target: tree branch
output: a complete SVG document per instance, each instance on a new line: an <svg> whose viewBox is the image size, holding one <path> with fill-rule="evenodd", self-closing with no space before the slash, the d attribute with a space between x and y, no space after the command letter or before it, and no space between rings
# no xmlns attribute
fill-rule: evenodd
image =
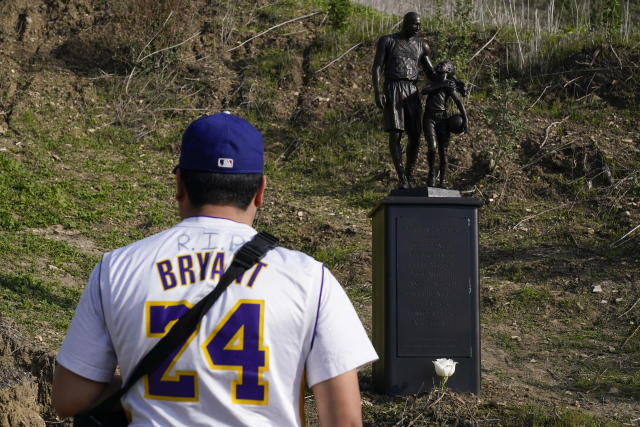
<svg viewBox="0 0 640 427"><path fill-rule="evenodd" d="M562 121L553 122L546 128L545 133L545 137L539 148L540 149L545 145L549 136L549 132L551 128L552 127L560 124L567 120L570 117L568 116L567 116L561 120Z"/></svg>
<svg viewBox="0 0 640 427"><path fill-rule="evenodd" d="M469 62L470 62L493 41L501 30L503 28L500 28L491 38L488 42L479 49L468 61Z"/></svg>
<svg viewBox="0 0 640 427"><path fill-rule="evenodd" d="M323 12L314 12L300 17L294 18L278 24L267 29L248 39L236 46L227 50L228 53L234 50L239 48L249 42L275 29L290 23L301 20L302 20L319 14Z"/></svg>
<svg viewBox="0 0 640 427"><path fill-rule="evenodd" d="M360 42L350 48L338 57L316 71L314 72L317 73L321 71L322 71L341 59L351 51L356 48L362 44L362 42Z"/></svg>
<svg viewBox="0 0 640 427"><path fill-rule="evenodd" d="M160 49L145 56L136 62L138 62L139 63L148 58L158 53L178 47L190 41L194 38L201 34L201 32L197 31L188 38L185 40L177 44L164 48Z"/></svg>
<svg viewBox="0 0 640 427"><path fill-rule="evenodd" d="M610 245L611 247L615 247L616 246L631 234L639 228L640 228L640 224L636 226L624 235L619 239Z"/></svg>
<svg viewBox="0 0 640 427"><path fill-rule="evenodd" d="M547 89L548 89L552 86L551 85L547 85L543 90L539 97L535 100L535 102L527 109L530 110L540 101L540 100L543 96Z"/></svg>

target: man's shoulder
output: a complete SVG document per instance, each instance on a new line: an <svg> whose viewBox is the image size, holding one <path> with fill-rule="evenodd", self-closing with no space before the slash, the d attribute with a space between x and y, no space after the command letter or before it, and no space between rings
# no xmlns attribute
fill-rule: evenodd
<svg viewBox="0 0 640 427"><path fill-rule="evenodd" d="M428 43L427 43L426 39L425 39L421 37L415 36L410 39L411 43L412 43L422 48L427 54L430 52L430 48Z"/></svg>
<svg viewBox="0 0 640 427"><path fill-rule="evenodd" d="M321 268L323 264L311 256L301 251L279 246L274 250L269 252L265 257L265 261L279 268L282 268L289 273L296 271L310 273L313 271Z"/></svg>
<svg viewBox="0 0 640 427"><path fill-rule="evenodd" d="M380 37L379 37L378 41L378 45L382 45L382 44L386 45L394 42L400 37L400 33L394 33L390 34L387 34Z"/></svg>

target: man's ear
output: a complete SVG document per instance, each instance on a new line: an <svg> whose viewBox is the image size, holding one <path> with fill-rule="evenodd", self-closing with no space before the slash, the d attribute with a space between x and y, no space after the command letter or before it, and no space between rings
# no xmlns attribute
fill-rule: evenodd
<svg viewBox="0 0 640 427"><path fill-rule="evenodd" d="M261 179L261 182L259 187L254 198L254 202L256 206L257 207L262 206L263 202L264 191L266 187L266 177L263 175Z"/></svg>

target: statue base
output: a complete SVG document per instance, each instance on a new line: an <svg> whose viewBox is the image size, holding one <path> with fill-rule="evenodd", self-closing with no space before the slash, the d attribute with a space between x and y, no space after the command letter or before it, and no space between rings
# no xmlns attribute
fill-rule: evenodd
<svg viewBox="0 0 640 427"><path fill-rule="evenodd" d="M391 191L389 195L391 196L408 197L461 197L461 193L457 190L440 188L436 187L422 187L424 188L401 189L396 189Z"/></svg>
<svg viewBox="0 0 640 427"><path fill-rule="evenodd" d="M462 393L480 393L480 356L478 229L478 208L483 204L480 200L463 197L449 197L455 191L437 188L395 190L379 203L372 213L372 340L380 358L373 366L373 381L376 392L392 395L403 395L428 392L441 384L432 362L439 358L449 358L458 363L454 375L447 381L447 389Z"/></svg>

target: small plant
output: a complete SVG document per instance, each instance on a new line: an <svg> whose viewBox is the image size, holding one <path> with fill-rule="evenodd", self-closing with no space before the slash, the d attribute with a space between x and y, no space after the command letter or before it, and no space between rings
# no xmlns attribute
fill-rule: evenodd
<svg viewBox="0 0 640 427"><path fill-rule="evenodd" d="M348 245L343 247L321 247L316 249L313 253L314 258L323 263L326 264L329 269L336 269L341 264L346 262L351 254L357 250L353 245Z"/></svg>
<svg viewBox="0 0 640 427"><path fill-rule="evenodd" d="M591 11L592 27L596 29L600 28L610 37L615 37L620 32L622 25L622 12L619 0L600 0L591 3Z"/></svg>
<svg viewBox="0 0 640 427"><path fill-rule="evenodd" d="M522 106L523 98L515 89L516 82L512 79L498 80L495 74L495 69L489 71L490 82L489 91L490 102L481 108L483 118L495 135L495 139L485 147L485 151L492 153L484 156L490 164L490 171L499 166L501 162L512 155L517 145L517 141L526 127Z"/></svg>
<svg viewBox="0 0 640 427"><path fill-rule="evenodd" d="M348 0L328 0L328 18L329 22L333 29L338 30L344 29L346 25L351 14L351 2Z"/></svg>
<svg viewBox="0 0 640 427"><path fill-rule="evenodd" d="M523 309L529 309L542 307L551 301L551 293L545 288L541 288L528 285L524 285L516 294L512 302L512 306Z"/></svg>

